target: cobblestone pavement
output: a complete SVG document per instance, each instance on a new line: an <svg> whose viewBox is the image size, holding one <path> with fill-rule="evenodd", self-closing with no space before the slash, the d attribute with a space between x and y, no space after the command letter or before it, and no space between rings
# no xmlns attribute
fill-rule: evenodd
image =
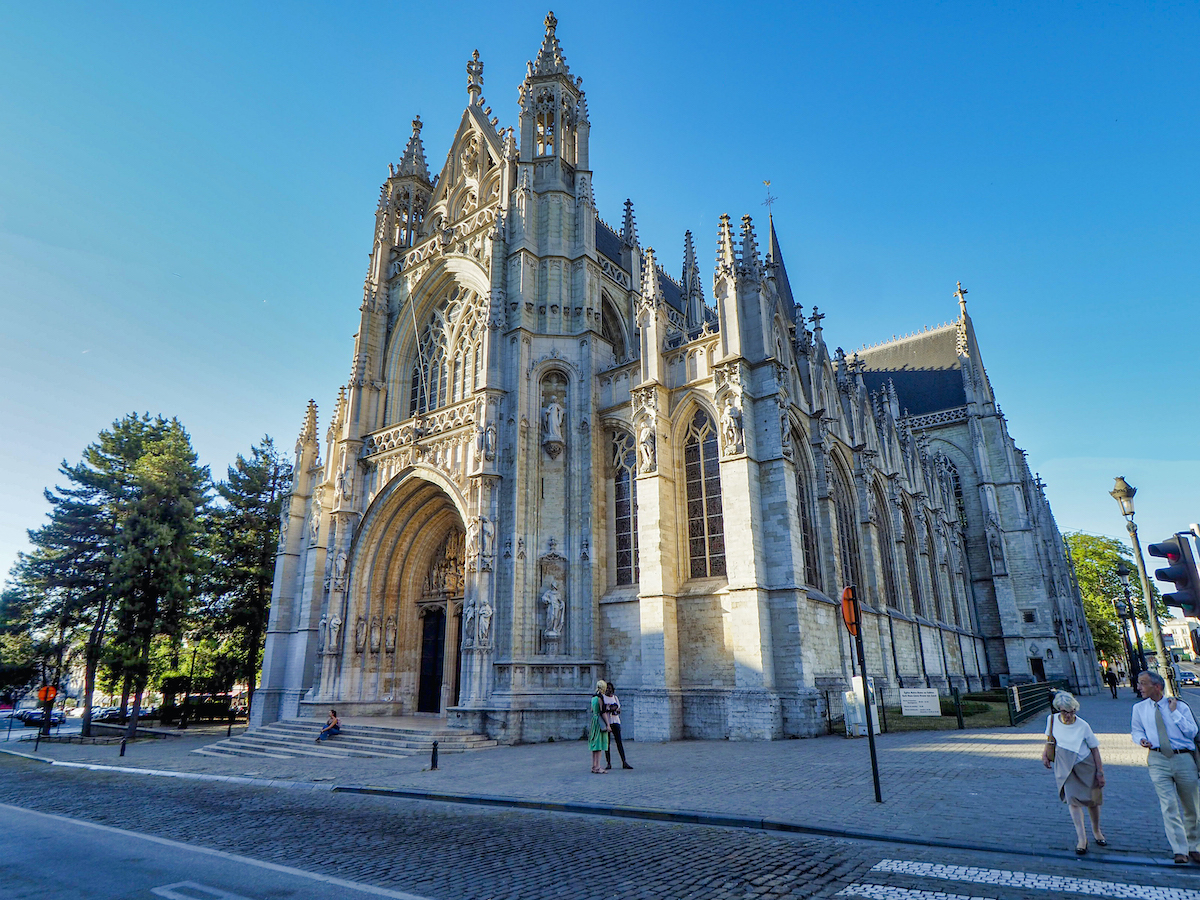
<svg viewBox="0 0 1200 900"><path fill-rule="evenodd" d="M439 900L535 900L569 895L577 900L667 900L701 898L716 900L857 896L909 900L962 896L1012 900L1084 894L1152 900L1200 900L1200 871L1097 864L1089 860L1036 860L989 853L889 845L885 843L779 835L735 829L484 808L319 791L303 791L221 782L202 782L41 765L0 755L0 802L120 828ZM0 862L0 897L4 890L4 862ZM315 886L311 896L323 896L328 889ZM214 885L238 893L236 885Z"/></svg>
<svg viewBox="0 0 1200 900"><path fill-rule="evenodd" d="M923 840L939 840L1028 853L1070 852L1075 838L1066 809L1057 799L1051 775L1039 763L1045 719L1041 718L1014 729L893 733L877 738L884 804L874 803L866 741L838 737L758 743L703 741L627 745L634 771L615 770L600 778L589 774L590 755L581 742L541 744L441 756L439 771L429 773L426 756L398 760L214 758L188 752L224 736L224 731L130 744L126 758L118 759L116 746L43 745L38 755L59 760L171 770L325 784L355 784L463 795L485 795L544 802L574 801L673 810L685 809L773 819L821 828ZM1100 737L1108 780L1104 818L1112 858L1165 857L1167 847L1156 802L1145 769L1145 754L1130 742L1128 731L1133 695L1125 688L1117 701L1105 695L1083 698L1082 714ZM1200 709L1200 691L1187 691L1195 709Z"/></svg>

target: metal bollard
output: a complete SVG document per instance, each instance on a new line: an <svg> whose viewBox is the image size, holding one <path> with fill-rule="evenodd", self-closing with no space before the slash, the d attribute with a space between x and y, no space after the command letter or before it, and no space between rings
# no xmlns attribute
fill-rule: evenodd
<svg viewBox="0 0 1200 900"><path fill-rule="evenodd" d="M127 739L122 737L120 744L120 749L119 756L124 758L126 751L126 747Z"/></svg>
<svg viewBox="0 0 1200 900"><path fill-rule="evenodd" d="M961 696L959 690L956 688L953 693L954 700L957 719L957 726L958 730L965 730Z"/></svg>
<svg viewBox="0 0 1200 900"><path fill-rule="evenodd" d="M431 760L431 764L430 768L432 770L438 770L438 742L434 741L432 745Z"/></svg>

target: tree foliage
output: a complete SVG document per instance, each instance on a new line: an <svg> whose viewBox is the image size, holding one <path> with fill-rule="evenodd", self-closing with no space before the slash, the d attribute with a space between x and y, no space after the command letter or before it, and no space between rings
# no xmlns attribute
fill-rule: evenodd
<svg viewBox="0 0 1200 900"><path fill-rule="evenodd" d="M1122 542L1112 538L1081 532L1072 532L1063 536L1070 550L1088 624L1098 651L1109 660L1124 660L1125 652L1114 602L1124 600L1124 588L1117 572L1120 562L1131 571L1129 589L1134 613L1141 622L1148 625L1136 562L1130 549ZM1156 606L1161 611L1161 598L1152 580L1149 587Z"/></svg>

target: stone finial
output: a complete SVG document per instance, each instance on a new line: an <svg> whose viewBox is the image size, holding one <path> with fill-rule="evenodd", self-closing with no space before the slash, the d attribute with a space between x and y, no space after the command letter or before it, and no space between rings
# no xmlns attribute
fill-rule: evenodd
<svg viewBox="0 0 1200 900"><path fill-rule="evenodd" d="M631 199L626 199L624 207L624 217L622 226L621 237L624 244L629 247L635 247L638 243L638 239L633 207Z"/></svg>
<svg viewBox="0 0 1200 900"><path fill-rule="evenodd" d="M962 287L961 281L957 281L957 289L954 295L958 300L961 314L965 317L966 311L966 295L968 291Z"/></svg>
<svg viewBox="0 0 1200 900"><path fill-rule="evenodd" d="M656 303L660 296L660 289L658 281L658 273L653 248L649 247L645 250L642 260L641 292L644 301L647 305Z"/></svg>
<svg viewBox="0 0 1200 900"><path fill-rule="evenodd" d="M718 273L732 274L735 270L737 262L730 217L728 214L722 214L720 218L716 266Z"/></svg>
<svg viewBox="0 0 1200 900"><path fill-rule="evenodd" d="M467 90L473 104L481 94L483 82L483 64L480 59L479 49L475 49L466 67L468 78L468 83Z"/></svg>
<svg viewBox="0 0 1200 900"><path fill-rule="evenodd" d="M745 276L749 278L756 278L761 275L762 269L752 219L749 215L744 215L742 219L741 240L741 268Z"/></svg>
<svg viewBox="0 0 1200 900"><path fill-rule="evenodd" d="M315 443L317 438L317 406L314 400L310 399L307 406L304 424L299 436L299 443L304 444Z"/></svg>

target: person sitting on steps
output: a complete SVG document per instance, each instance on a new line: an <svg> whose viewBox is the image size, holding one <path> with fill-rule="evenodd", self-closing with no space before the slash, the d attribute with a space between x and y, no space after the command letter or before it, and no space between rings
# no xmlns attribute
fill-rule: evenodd
<svg viewBox="0 0 1200 900"><path fill-rule="evenodd" d="M340 723L336 711L331 708L330 714L324 727L316 739L318 743L326 739L334 736L340 733Z"/></svg>

